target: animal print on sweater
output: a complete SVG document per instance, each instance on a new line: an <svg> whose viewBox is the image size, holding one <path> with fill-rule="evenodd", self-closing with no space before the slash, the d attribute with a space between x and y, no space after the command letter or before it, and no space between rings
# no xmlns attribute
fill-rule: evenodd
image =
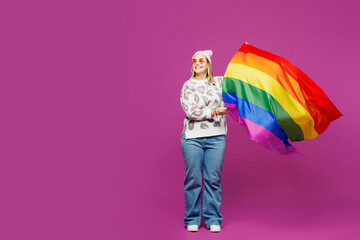
<svg viewBox="0 0 360 240"><path fill-rule="evenodd" d="M215 84L209 84L207 79L201 80L196 80L191 78L185 82L181 91L180 102L186 116L184 120L184 126L183 130L185 133L187 139L191 138L211 136L226 134L227 132L226 117L224 114L223 116L211 117L211 110L219 107L223 107L224 103L222 99L222 83L223 77L219 76L214 77Z"/></svg>

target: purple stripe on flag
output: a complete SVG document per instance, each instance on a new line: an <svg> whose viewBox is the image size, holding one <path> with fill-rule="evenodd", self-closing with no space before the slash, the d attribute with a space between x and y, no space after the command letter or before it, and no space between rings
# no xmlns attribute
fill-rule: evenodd
<svg viewBox="0 0 360 240"><path fill-rule="evenodd" d="M247 119L240 116L238 112L237 105L235 104L225 103L225 105L228 109L228 113L240 124L246 126L248 133L249 138L254 141L275 152L282 155L295 156L300 156L301 154L297 152L293 146L285 146L283 141L281 140L275 135L271 132L265 128Z"/></svg>

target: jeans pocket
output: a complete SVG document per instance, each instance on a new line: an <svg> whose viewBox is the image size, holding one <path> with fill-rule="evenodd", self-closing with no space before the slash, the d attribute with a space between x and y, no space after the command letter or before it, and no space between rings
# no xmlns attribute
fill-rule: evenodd
<svg viewBox="0 0 360 240"><path fill-rule="evenodd" d="M185 132L182 132L180 139L181 140L186 140Z"/></svg>

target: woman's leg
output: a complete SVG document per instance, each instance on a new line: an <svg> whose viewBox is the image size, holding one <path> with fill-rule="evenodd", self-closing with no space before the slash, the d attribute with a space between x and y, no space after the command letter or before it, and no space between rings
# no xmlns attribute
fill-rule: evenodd
<svg viewBox="0 0 360 240"><path fill-rule="evenodd" d="M191 225L200 225L201 221L201 199L202 177L203 168L204 152L200 139L185 139L184 133L181 140L181 146L185 164L185 177L184 181L185 203L185 213L184 222L186 226Z"/></svg>
<svg viewBox="0 0 360 240"><path fill-rule="evenodd" d="M221 135L217 136L211 137L206 138L204 158L204 179L203 202L203 215L205 223L208 229L212 225L221 225L223 217L220 213L221 199L221 179L222 165L224 157L226 145L225 140L225 135Z"/></svg>

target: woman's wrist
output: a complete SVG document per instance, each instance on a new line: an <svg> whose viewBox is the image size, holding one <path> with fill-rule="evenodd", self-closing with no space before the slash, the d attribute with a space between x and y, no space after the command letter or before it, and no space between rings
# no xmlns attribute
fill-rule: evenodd
<svg viewBox="0 0 360 240"><path fill-rule="evenodd" d="M216 118L218 114L217 115L216 108L213 109L214 115Z"/></svg>

